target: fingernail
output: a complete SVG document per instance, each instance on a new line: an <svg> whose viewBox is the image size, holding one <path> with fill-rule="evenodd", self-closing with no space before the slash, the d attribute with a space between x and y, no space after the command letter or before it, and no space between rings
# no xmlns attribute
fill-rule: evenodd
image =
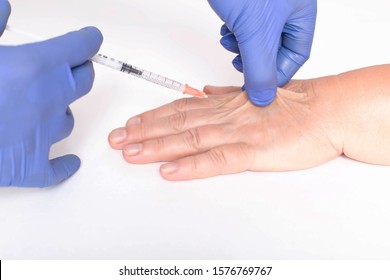
<svg viewBox="0 0 390 280"><path fill-rule="evenodd" d="M111 133L110 137L110 141L113 143L118 144L123 142L127 137L127 133L126 129L122 128L120 129L118 129Z"/></svg>
<svg viewBox="0 0 390 280"><path fill-rule="evenodd" d="M126 146L124 150L125 154L129 156L134 156L138 154L139 154L143 147L143 145L141 144L131 144L133 145Z"/></svg>
<svg viewBox="0 0 390 280"><path fill-rule="evenodd" d="M138 117L134 117L128 120L126 125L129 126L136 125L141 123L141 118L137 116Z"/></svg>
<svg viewBox="0 0 390 280"><path fill-rule="evenodd" d="M178 165L175 163L167 163L169 164L162 165L161 168L161 172L165 174L171 174L175 173L178 169Z"/></svg>

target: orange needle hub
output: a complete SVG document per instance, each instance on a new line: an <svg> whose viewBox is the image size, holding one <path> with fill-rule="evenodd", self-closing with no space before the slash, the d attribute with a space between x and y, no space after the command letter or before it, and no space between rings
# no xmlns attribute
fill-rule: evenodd
<svg viewBox="0 0 390 280"><path fill-rule="evenodd" d="M183 94L187 94L195 97L202 98L206 98L208 97L207 94L202 91L199 90L191 87L187 84L186 84L184 89Z"/></svg>

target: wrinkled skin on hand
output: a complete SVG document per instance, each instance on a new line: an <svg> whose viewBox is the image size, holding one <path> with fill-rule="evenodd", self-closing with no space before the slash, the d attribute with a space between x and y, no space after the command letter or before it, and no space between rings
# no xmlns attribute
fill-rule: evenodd
<svg viewBox="0 0 390 280"><path fill-rule="evenodd" d="M178 100L166 105L131 118L124 127L114 130L109 137L110 144L114 149L121 150L126 161L135 164L142 164L156 162L169 162L162 165L160 171L163 177L169 180L187 180L248 171L285 171L309 168L333 159L343 153L342 140L342 131L337 113L326 108L332 108L332 100L321 94L316 94L315 85L323 81L291 81L284 89L278 88L276 100L268 107L256 107L248 99L246 93L235 87L205 87L205 92L210 95L207 99L187 98Z"/></svg>

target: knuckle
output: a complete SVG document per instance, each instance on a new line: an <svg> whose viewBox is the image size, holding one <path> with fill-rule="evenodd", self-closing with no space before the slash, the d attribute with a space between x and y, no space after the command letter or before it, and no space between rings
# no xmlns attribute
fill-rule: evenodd
<svg viewBox="0 0 390 280"><path fill-rule="evenodd" d="M74 127L74 123L75 123L74 117L70 108L68 107L65 115L64 124L64 128L65 136L64 138L68 137L71 133Z"/></svg>
<svg viewBox="0 0 390 280"><path fill-rule="evenodd" d="M172 102L172 109L176 112L181 112L187 109L190 99L188 98L181 98L183 99L174 100L176 101Z"/></svg>
<svg viewBox="0 0 390 280"><path fill-rule="evenodd" d="M189 173L196 176L197 173L198 175L201 171L201 169L202 163L198 157L193 157L191 161L190 167L190 171Z"/></svg>
<svg viewBox="0 0 390 280"><path fill-rule="evenodd" d="M177 131L181 131L184 127L186 122L187 117L187 113L185 112L179 112L179 113L172 115L168 118L169 123L170 127Z"/></svg>
<svg viewBox="0 0 390 280"><path fill-rule="evenodd" d="M310 55L309 53L296 53L292 58L293 61L301 67L305 62L309 59Z"/></svg>
<svg viewBox="0 0 390 280"><path fill-rule="evenodd" d="M131 126L126 126L127 133L128 137L128 140L135 142L140 141L146 140L148 136L148 130L145 124L142 123L137 125Z"/></svg>
<svg viewBox="0 0 390 280"><path fill-rule="evenodd" d="M82 79L78 79L76 82L76 86L82 95L86 94L86 93L90 92L93 87L93 85L95 78L95 74L93 66L91 62L88 62L83 65L83 67L80 71L83 73L79 76L82 76Z"/></svg>
<svg viewBox="0 0 390 280"><path fill-rule="evenodd" d="M188 130L185 134L185 139L184 141L188 148L195 150L199 150L199 149L201 146L201 139L200 135L199 130L198 128Z"/></svg>
<svg viewBox="0 0 390 280"><path fill-rule="evenodd" d="M165 150L166 146L166 142L165 142L164 138L159 138L155 140L154 151L155 153L159 153Z"/></svg>
<svg viewBox="0 0 390 280"><path fill-rule="evenodd" d="M138 124L140 125L133 127L138 130L138 133L134 135L137 135L139 140L143 140L147 139L148 135L148 131L149 131L144 123L140 123L142 124Z"/></svg>
<svg viewBox="0 0 390 280"><path fill-rule="evenodd" d="M224 152L222 150L214 149L215 150L211 150L208 152L208 156L210 164L214 167L223 167L227 166L228 162Z"/></svg>
<svg viewBox="0 0 390 280"><path fill-rule="evenodd" d="M241 158L239 157L247 158L251 158L253 153L253 152L250 146L246 144L242 143L237 145L236 158Z"/></svg>

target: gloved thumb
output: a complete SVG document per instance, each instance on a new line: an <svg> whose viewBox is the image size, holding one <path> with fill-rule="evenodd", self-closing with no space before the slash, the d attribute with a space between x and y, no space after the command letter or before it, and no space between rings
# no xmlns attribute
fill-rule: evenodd
<svg viewBox="0 0 390 280"><path fill-rule="evenodd" d="M103 37L100 31L95 27L87 27L80 30L67 33L67 34L41 42L32 45L39 49L39 53L44 52L47 65L52 65L56 67L61 64L65 63L72 68L82 65L90 58L97 53L103 41Z"/></svg>
<svg viewBox="0 0 390 280"><path fill-rule="evenodd" d="M68 155L61 157L50 160L49 171L47 175L48 177L47 185L49 186L58 184L72 176L80 167L81 163L80 159L75 155Z"/></svg>
<svg viewBox="0 0 390 280"><path fill-rule="evenodd" d="M11 8L10 3L6 0L0 0L0 37L2 34L7 24L7 22L11 12Z"/></svg>
<svg viewBox="0 0 390 280"><path fill-rule="evenodd" d="M240 45L240 48L243 66L245 82L245 86L248 97L251 101L251 102L257 106L267 106L273 101L276 95L277 83L277 68L276 63L277 51L277 47L273 48L268 48L265 50L257 40L250 40Z"/></svg>

